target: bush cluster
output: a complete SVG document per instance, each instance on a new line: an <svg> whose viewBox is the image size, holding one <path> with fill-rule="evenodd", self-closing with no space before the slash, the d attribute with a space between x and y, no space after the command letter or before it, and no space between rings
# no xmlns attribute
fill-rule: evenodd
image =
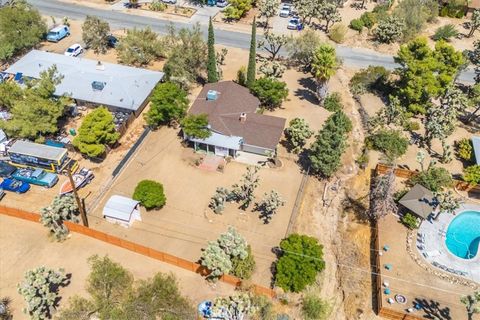
<svg viewBox="0 0 480 320"><path fill-rule="evenodd" d="M141 180L138 184L134 190L133 199L139 201L147 209L160 208L164 206L166 202L166 197L164 193L163 185L162 184L152 180Z"/></svg>
<svg viewBox="0 0 480 320"><path fill-rule="evenodd" d="M390 74L390 72L381 66L369 66L368 68L358 71L351 79L349 83L350 89L353 94L358 95L363 94L370 91L379 91L387 94L387 80Z"/></svg>

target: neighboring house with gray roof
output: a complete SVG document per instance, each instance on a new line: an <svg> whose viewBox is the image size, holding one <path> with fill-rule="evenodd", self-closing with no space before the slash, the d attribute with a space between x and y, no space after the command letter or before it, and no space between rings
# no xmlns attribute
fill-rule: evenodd
<svg viewBox="0 0 480 320"><path fill-rule="evenodd" d="M478 165L480 165L480 136L473 136L471 140L472 140L472 142L475 158L477 166Z"/></svg>
<svg viewBox="0 0 480 320"><path fill-rule="evenodd" d="M107 107L112 111L118 111L139 114L148 103L148 99L153 89L162 79L164 74L160 72L108 63L100 63L95 60L86 59L81 57L71 57L55 53L36 50L32 50L8 68L6 72L14 75L33 78L39 78L41 72L46 70L55 64L59 74L63 75L63 80L56 88L55 94L59 96L65 94L70 96L80 105L102 105Z"/></svg>
<svg viewBox="0 0 480 320"><path fill-rule="evenodd" d="M202 149L220 156L227 156L236 157L240 151L262 155L267 155L275 152L283 132L286 120L283 118L255 113L260 105L260 101L250 93L248 89L232 81L224 81L205 85L190 109L189 114L207 114L211 135L208 139L185 138L190 141L195 149Z"/></svg>

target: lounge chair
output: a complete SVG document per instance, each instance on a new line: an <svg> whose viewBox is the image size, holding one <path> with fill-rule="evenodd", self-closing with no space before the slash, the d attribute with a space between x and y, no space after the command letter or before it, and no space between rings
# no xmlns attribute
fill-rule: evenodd
<svg viewBox="0 0 480 320"><path fill-rule="evenodd" d="M440 251L436 250L432 250L434 251L427 251L423 252L423 256L426 258L432 258L440 255L441 254Z"/></svg>

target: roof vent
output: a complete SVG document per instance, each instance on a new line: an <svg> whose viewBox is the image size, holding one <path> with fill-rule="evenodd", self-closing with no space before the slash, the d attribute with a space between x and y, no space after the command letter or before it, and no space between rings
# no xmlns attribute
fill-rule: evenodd
<svg viewBox="0 0 480 320"><path fill-rule="evenodd" d="M91 85L92 85L92 89L96 91L102 91L104 88L106 84L106 82L94 81L93 81Z"/></svg>
<svg viewBox="0 0 480 320"><path fill-rule="evenodd" d="M216 100L217 100L218 96L218 92L214 90L209 90L207 93L207 100L211 101Z"/></svg>
<svg viewBox="0 0 480 320"><path fill-rule="evenodd" d="M240 116L239 120L241 121L239 122L245 122L247 118L247 114L245 113L241 113Z"/></svg>

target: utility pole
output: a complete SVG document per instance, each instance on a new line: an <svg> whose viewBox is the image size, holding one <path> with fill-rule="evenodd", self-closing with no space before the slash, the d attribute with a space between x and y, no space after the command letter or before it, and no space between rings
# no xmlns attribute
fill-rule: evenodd
<svg viewBox="0 0 480 320"><path fill-rule="evenodd" d="M77 206L79 209L83 224L85 227L89 227L87 218L86 214L85 209L78 195L74 181L69 167L66 170L71 186L72 184L73 192L74 196L77 204Z"/></svg>

